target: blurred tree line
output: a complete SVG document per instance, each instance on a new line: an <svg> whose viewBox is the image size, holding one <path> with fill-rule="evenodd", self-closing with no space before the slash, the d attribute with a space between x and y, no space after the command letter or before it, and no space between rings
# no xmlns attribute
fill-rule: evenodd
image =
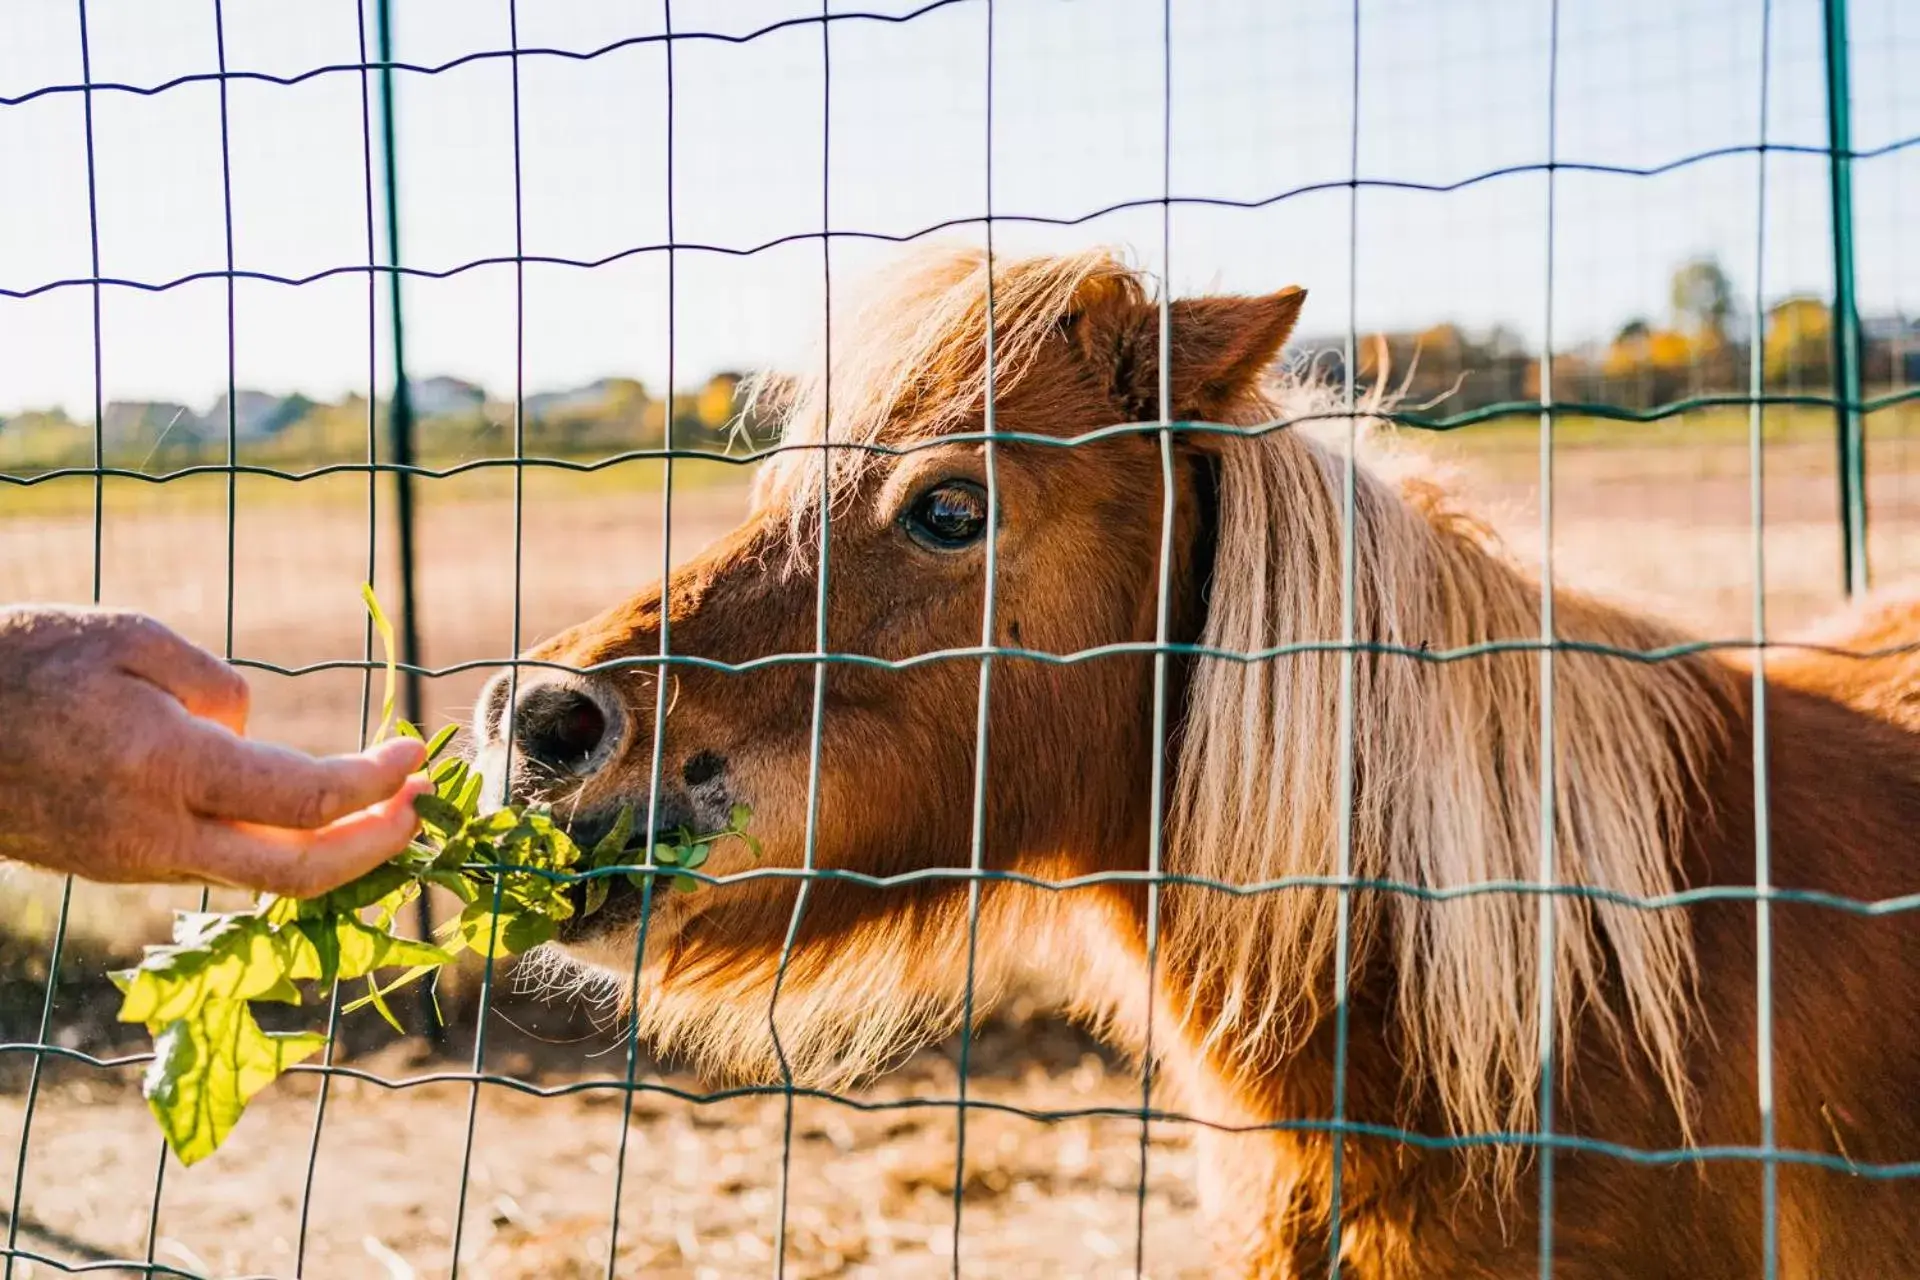
<svg viewBox="0 0 1920 1280"><path fill-rule="evenodd" d="M1630 318L1608 339L1554 353L1551 388L1555 401L1608 404L1641 411L1696 396L1745 393L1750 386L1751 314L1736 297L1723 267L1711 257L1684 262L1670 278L1667 316ZM1500 326L1477 336L1450 322L1418 331L1387 334L1360 343L1358 376L1364 384L1381 380L1401 392L1401 407L1452 414L1500 403L1540 399L1541 359L1517 334ZM1767 391L1819 395L1833 394L1833 321L1829 306L1822 298L1796 294L1773 303L1763 314L1762 382ZM1893 315L1861 317L1862 379L1869 392L1920 385L1920 321ZM1320 365L1338 378L1343 342L1320 341Z"/></svg>
<svg viewBox="0 0 1920 1280"><path fill-rule="evenodd" d="M384 398L373 405L371 425L367 398L352 394L337 403L242 390L230 410L224 395L203 413L174 403L115 401L105 406L101 426L103 452L108 466L155 472L226 461L231 427L235 456L241 463L298 469L367 459L370 426L376 459L391 460L390 405ZM674 449L734 455L771 445L779 427L768 412L747 403L742 375L728 370L664 399L632 378L606 378L577 389L528 395L518 414L524 455L582 459L662 447L670 418ZM411 384L416 462L435 468L481 458L514 456L517 407L457 378L433 377ZM0 420L0 469L19 474L94 464L94 426L54 409L26 411Z"/></svg>
<svg viewBox="0 0 1920 1280"><path fill-rule="evenodd" d="M1745 393L1750 383L1750 315L1717 260L1701 258L1680 264L1669 281L1667 315L1630 318L1609 338L1554 353L1552 391L1556 402L1603 403L1639 411L1701 395ZM174 403L114 401L105 406L101 427L106 465L155 472L226 461L229 430L240 462L296 470L367 458L370 406L358 395L333 403L242 389L230 405L224 395L203 413ZM526 455L583 459L661 447L670 425L675 448L734 455L770 446L778 432L777 407L750 403L742 374L722 370L702 384L663 397L633 378L609 377L575 389L533 394L519 408L519 434ZM1367 385L1383 380L1398 392L1401 408L1449 414L1541 397L1540 357L1520 334L1500 326L1477 335L1452 322L1417 331L1371 336L1360 344L1358 378ZM460 379L440 376L411 383L417 461L428 468L515 454L516 406ZM1775 301L1764 313L1763 383L1772 392L1832 394L1833 320L1825 300L1800 294ZM93 425L56 409L16 413L0 421L0 471L21 475L94 463ZM1862 368L1868 393L1920 384L1920 323L1899 315L1861 317ZM1304 341L1323 373L1339 380L1344 340ZM391 457L386 401L372 406L373 447L379 460Z"/></svg>

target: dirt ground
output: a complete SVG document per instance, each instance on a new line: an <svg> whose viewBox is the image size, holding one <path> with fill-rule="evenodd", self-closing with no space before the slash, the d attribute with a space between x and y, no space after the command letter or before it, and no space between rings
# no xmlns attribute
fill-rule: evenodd
<svg viewBox="0 0 1920 1280"><path fill-rule="evenodd" d="M598 1078L601 1087L544 1099L492 1085L480 1090L459 1275L499 1280L584 1280L604 1274L622 1118L622 1040L610 1030L585 1045L549 1045L513 1028L503 1012L491 1029L486 1068L549 1090ZM798 1277L947 1276L952 1255L956 1077L950 1051L926 1053L859 1099L873 1111L802 1097L793 1106L785 1273ZM316 1277L447 1276L472 1087L464 1081L393 1090L349 1079L332 1085L316 1159L304 1275ZM778 1095L697 1104L643 1092L633 1106L620 1207L619 1275L680 1279L771 1274L786 1115ZM1140 1125L1126 1118L1041 1123L978 1109L969 1113L961 1245L969 1273L998 1276L1097 1277L1133 1274ZM137 1094L137 1068L50 1070L34 1120L20 1247L77 1264L144 1257L160 1143ZM199 1275L294 1275L300 1210L315 1119L315 1076L285 1079L260 1099L221 1152L189 1171L169 1161L153 1256L158 1263ZM1138 1105L1138 1084L1059 1024L1017 1018L992 1029L976 1051L969 1097L1036 1110ZM1154 1277L1204 1276L1192 1254L1192 1162L1184 1131L1157 1126L1148 1163L1146 1270ZM466 1068L470 1046L462 1042L440 1057L413 1043L353 1056L353 1067L393 1081ZM0 1104L0 1144L17 1146L23 1101L17 1078ZM646 1071L641 1079L698 1092L696 1080ZM45 1265L18 1275L54 1275Z"/></svg>
<svg viewBox="0 0 1920 1280"><path fill-rule="evenodd" d="M622 1123L623 1040L585 1010L506 991L488 1024L484 1069L562 1093L547 1098L492 1085L480 1089L458 1274L479 1280L563 1280L604 1274ZM788 1276L946 1276L954 1243L955 1045L924 1052L851 1105L797 1100L786 1199ZM1555 468L1556 574L1651 607L1701 633L1749 634L1752 556L1745 449L1723 436L1693 447L1682 432L1659 449L1567 448ZM464 1079L397 1090L345 1079L332 1085L317 1149L302 1274L313 1278L448 1276L472 1089ZM618 1274L703 1280L771 1274L782 1183L784 1106L777 1096L698 1104L653 1091L638 1096L627 1128ZM1140 1164L1137 1121L1083 1118L1050 1125L998 1112L971 1113L960 1244L967 1274L999 1278L1133 1275ZM147 1256L160 1143L137 1093L139 1065L100 1067L49 1058L17 1198L19 1248L73 1265ZM356 596L368 562L364 478L345 477L301 486L248 478L237 487L230 651L287 666L361 656L364 634ZM317 1081L304 1075L269 1090L220 1154L190 1171L168 1163L151 1245L156 1262L197 1276L295 1275ZM654 576L661 558L661 495L635 472L586 479L530 474L525 490L519 641L524 644L595 611ZM99 557L105 599L150 610L205 644L228 646L228 536L220 482L160 490L126 484L110 493ZM425 660L432 665L498 658L514 645L514 508L502 477L484 475L426 485L421 533ZM1766 536L1769 624L1790 630L1839 602L1832 446L1791 439L1769 449ZM968 1087L975 1098L1038 1109L1138 1105L1139 1078L1059 1022L1014 1009L982 1034ZM77 888L48 1042L103 1058L144 1048L114 1025L102 970L164 934L166 912L192 895ZM14 1168L59 889L42 877L16 872L0 889L0 1210L15 1205ZM86 481L61 481L64 493L0 494L0 600L86 599L91 592L95 544ZM1151 1277L1203 1276L1189 1132L1156 1126L1148 1166L1143 1252ZM255 676L257 731L311 749L352 742L361 708L358 672ZM1479 445L1467 435L1442 447L1463 467L1466 493L1526 555L1538 544L1537 462L1527 447ZM1882 582L1920 571L1920 463L1896 440L1872 457L1873 560ZM348 1065L387 1081L469 1069L470 1030L441 1052L357 1030L341 1044ZM738 482L706 476L675 494L672 540L676 560L732 525L745 506ZM427 719L463 718L485 671L428 682ZM699 1084L643 1061L639 1079L690 1090ZM16 1277L55 1275L52 1265L20 1263Z"/></svg>

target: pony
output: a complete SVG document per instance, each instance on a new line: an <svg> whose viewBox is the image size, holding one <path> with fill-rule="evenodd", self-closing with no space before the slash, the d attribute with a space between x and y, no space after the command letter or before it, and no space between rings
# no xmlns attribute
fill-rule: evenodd
<svg viewBox="0 0 1920 1280"><path fill-rule="evenodd" d="M818 372L759 390L783 415L782 449L760 466L745 523L659 583L529 650L548 665L490 685L475 712L480 758L501 794L548 802L587 841L630 805L657 829L718 830L745 803L762 853L723 840L704 869L725 881L692 894L624 889L563 927L557 946L628 999L642 1034L721 1080L845 1084L984 1015L1013 982L1043 974L1097 1033L1152 1065L1156 1111L1176 1103L1199 1124L1201 1199L1222 1276L1294 1277L1339 1263L1356 1277L1529 1277L1539 1271L1542 1131L1551 1120L1553 1268L1562 1277L1732 1277L1759 1271L1769 1230L1759 1065L1769 1049L1780 1274L1898 1275L1920 1248L1920 1191L1880 1167L1920 1156L1920 1006L1898 996L1920 975L1920 921L1799 901L1769 902L1771 1043L1757 997L1759 829L1772 885L1872 900L1914 891L1920 744L1900 726L1816 688L1756 677L1661 624L1532 575L1388 431L1360 430L1379 411L1280 364L1305 292L1158 299L1145 276L1108 251L996 261L973 249L936 249L907 260L836 320Z"/></svg>
<svg viewBox="0 0 1920 1280"><path fill-rule="evenodd" d="M1908 582L1868 593L1794 637L1794 643L1768 661L1768 673L1775 681L1819 693L1912 730L1920 730L1920 624L1920 584Z"/></svg>

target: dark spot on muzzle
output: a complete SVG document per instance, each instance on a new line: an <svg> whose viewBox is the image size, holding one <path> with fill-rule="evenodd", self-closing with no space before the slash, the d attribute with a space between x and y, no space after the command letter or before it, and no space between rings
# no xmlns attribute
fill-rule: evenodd
<svg viewBox="0 0 1920 1280"><path fill-rule="evenodd" d="M682 770L682 775L686 784L691 787L701 786L712 781L725 771L727 763L726 759L711 751L702 751L687 761Z"/></svg>

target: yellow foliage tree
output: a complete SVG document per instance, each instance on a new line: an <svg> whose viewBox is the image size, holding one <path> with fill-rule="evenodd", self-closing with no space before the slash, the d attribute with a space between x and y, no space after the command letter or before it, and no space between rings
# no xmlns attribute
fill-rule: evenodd
<svg viewBox="0 0 1920 1280"><path fill-rule="evenodd" d="M710 378L697 397L695 411L700 423L711 431L720 431L732 418L740 377L730 373L719 373Z"/></svg>
<svg viewBox="0 0 1920 1280"><path fill-rule="evenodd" d="M1777 303L1767 312L1766 339L1763 367L1766 380L1772 384L1795 382L1818 385L1829 379L1831 367L1832 317L1827 304L1815 296L1795 296Z"/></svg>

